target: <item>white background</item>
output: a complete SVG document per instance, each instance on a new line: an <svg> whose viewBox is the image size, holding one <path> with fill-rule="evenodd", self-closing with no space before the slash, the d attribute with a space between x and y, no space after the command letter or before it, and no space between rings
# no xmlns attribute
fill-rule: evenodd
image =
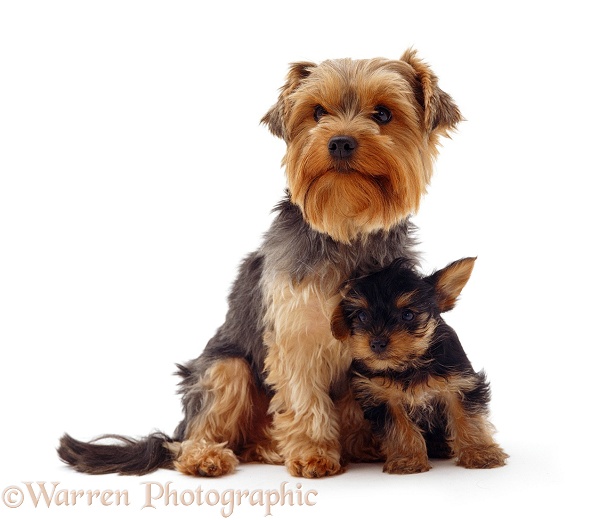
<svg viewBox="0 0 591 520"><path fill-rule="evenodd" d="M315 507L274 507L273 517L330 517L490 518L585 517L587 487L582 475L588 466L589 280L589 55L588 19L578 2L305 1L292 2L50 1L1 1L0 6L0 371L1 434L0 490L29 481L56 481L66 490L127 489L131 506L33 506L28 496L20 508L8 509L0 500L0 515L13 518L160 517L220 518L220 507L163 505L143 509L143 481L152 480L178 489L246 490L288 488L317 491ZM258 245L285 184L280 164L285 145L258 123L275 100L290 61L346 57L396 57L413 45L439 75L441 86L454 97L466 118L452 139L444 142L431 188L417 217L426 273L462 256L478 255L477 266L457 308L446 318L456 329L476 369L486 368L493 388L492 413L499 441L512 456L504 469L466 470L444 461L422 476L389 476L376 465L353 466L343 476L315 481L291 478L283 467L241 466L236 474L217 480L192 479L164 469L148 477L82 476L63 466L53 451L63 431L85 440L102 433L144 435L158 428L171 434L181 417L173 364L196 357L225 316L227 293L241 258ZM233 518L264 518L264 509L246 504L236 508Z"/></svg>

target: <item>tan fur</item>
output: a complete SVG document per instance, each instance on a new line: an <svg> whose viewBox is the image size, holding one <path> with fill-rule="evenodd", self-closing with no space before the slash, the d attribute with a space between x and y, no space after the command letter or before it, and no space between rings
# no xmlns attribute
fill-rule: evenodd
<svg viewBox="0 0 591 520"><path fill-rule="evenodd" d="M307 62L293 64L278 102L263 119L274 133L288 142L284 163L293 202L300 206L308 223L315 229L328 234L336 240L347 243L359 236L378 230L388 230L417 209L432 175L432 164L437 154L439 138L448 134L462 118L451 98L438 87L438 80L427 65L416 57L415 51L406 51L401 60L374 59L366 60L329 60L318 65ZM327 141L334 135L351 135L359 144L357 152L347 163L345 169L336 166L326 152ZM377 105L384 105L391 110L394 123L378 127L370 118ZM312 116L316 104L326 108L327 114L317 123Z"/></svg>
<svg viewBox="0 0 591 520"><path fill-rule="evenodd" d="M293 64L277 102L263 119L272 132L286 140L287 150L283 161L292 202L300 208L306 222L314 229L345 245L377 231L388 231L416 211L431 177L439 137L446 135L461 119L461 115L447 94L439 89L436 78L427 65L418 59L414 51L407 51L401 60L330 60L318 64L303 62ZM340 431L339 414L356 419L356 424L364 424L353 404L341 401L343 408L337 412L329 394L332 384L343 378L351 360L336 338L347 334L337 319L330 320L339 300L338 289L351 273L342 271L338 265L300 281L295 280L267 265L262 283L266 307L264 339L268 352L265 364L267 382L274 391L269 410L273 415L272 436L291 473L297 476L322 476L340 472L341 437L352 457L374 449L364 436ZM357 145L354 154L345 161L337 161L329 154L327 145L331 138L340 135L352 136ZM387 107L392 113L392 123L379 125L372 118L378 105ZM316 121L313 109L322 106L326 113Z"/></svg>
<svg viewBox="0 0 591 520"><path fill-rule="evenodd" d="M337 305L332 314L330 324L333 336L340 341L345 341L350 335L350 331L345 319L341 305ZM354 296L349 296L347 300L361 309L368 309L368 302L363 298L357 298ZM346 293L347 289L339 291L342 298Z"/></svg>
<svg viewBox="0 0 591 520"><path fill-rule="evenodd" d="M346 339L346 344L353 358L361 360L370 369L376 371L391 369L401 370L411 366L420 359L429 347L436 324L435 320L428 320L422 330L411 333L406 330L395 331L390 335L388 345L383 354L373 354L369 345L370 338L363 334L356 334ZM417 320L422 318L418 315Z"/></svg>
<svg viewBox="0 0 591 520"><path fill-rule="evenodd" d="M364 242L372 232L388 231L415 212L430 180L439 136L446 135L462 118L449 97L440 90L430 69L410 51L400 60L331 60L318 64L303 62L292 64L277 102L262 119L272 132L286 140L287 150L284 161L291 203L298 205L308 226L347 248L354 241ZM271 263L266 264L261 281L264 303L264 343L267 350L264 369L273 396L268 404L255 388L247 364L236 360L220 359L206 372L194 390L203 394L202 410L189 426L189 440L179 448L178 467L191 474L212 458L209 447L230 467L224 450L231 449L243 460L284 461L292 475L312 478L341 472L341 441L345 447L345 457L360 458L376 454L360 409L349 394L334 404L331 395L332 386L344 379L351 362L350 354L331 333L331 316L340 298L337 290L352 273L344 271L343 266L326 262L320 271L297 280ZM358 145L353 156L343 162L332 159L326 143L336 135L352 136ZM386 106L392 113L392 124L378 125L372 118L378 105ZM314 108L320 104L328 113L317 122L314 118ZM347 429L340 426L347 419Z"/></svg>
<svg viewBox="0 0 591 520"><path fill-rule="evenodd" d="M362 414L350 394L337 396L338 403L333 402L332 390L346 379L352 356L331 333L331 317L341 297L338 288L358 270L368 272L385 266L397 256L414 256L414 226L406 220L417 210L429 182L439 142L462 118L451 98L438 87L437 78L414 51L406 51L402 59L330 60L318 64L306 62L292 64L278 99L262 120L274 134L284 139L288 147L283 162L286 173L289 201L284 201L259 251L246 259L231 294L227 320L205 349L204 354L181 369L185 417L178 430L182 442L166 443L176 457L175 468L190 475L218 476L234 470L237 460L285 463L293 476L320 477L341 472L341 455L352 459L375 458L375 447ZM335 136L345 137L355 143L354 153L340 156L328 145ZM392 121L375 120L380 107L392 113ZM320 105L327 111L321 118L314 109ZM260 379L269 387L263 391L257 385Z"/></svg>
<svg viewBox="0 0 591 520"><path fill-rule="evenodd" d="M412 421L412 417L418 408L429 406L433 400L442 400L445 404L448 417L448 432L453 452L457 459L457 464L469 468L490 468L504 465L507 455L492 438L492 426L485 415L479 413L467 414L461 404L461 395L474 387L475 380L458 376L446 380L430 376L425 383L406 388L386 377L362 378L354 380L356 392L373 398L377 405L380 401L388 403L394 422L382 445L382 450L386 459L384 471L391 473L415 473L429 470L426 446L420 431Z"/></svg>
<svg viewBox="0 0 591 520"><path fill-rule="evenodd" d="M412 67L420 79L424 97L424 121L426 128L440 128L440 134L431 134L430 138L431 142L431 146L436 146L439 135L447 135L448 130L452 129L462 118L460 112L447 93L443 92L437 85L438 81L437 77L426 63L418 58L416 50L412 49L408 49L401 57L401 61L406 62Z"/></svg>
<svg viewBox="0 0 591 520"><path fill-rule="evenodd" d="M178 452L177 458L174 463L175 468L185 474L196 476L217 477L234 471L237 464L238 460L233 451L226 447L227 443L214 443L203 440L197 441L185 441L180 444L176 451Z"/></svg>
<svg viewBox="0 0 591 520"><path fill-rule="evenodd" d="M413 292L406 293L398 297L394 303L395 308L400 309L398 310L403 309L409 305L413 300L415 296L415 291L411 291Z"/></svg>
<svg viewBox="0 0 591 520"><path fill-rule="evenodd" d="M335 338L340 341L345 341L350 335L350 331L345 319L343 312L342 306L338 305L335 309L331 317L331 322L330 324L332 333Z"/></svg>
<svg viewBox="0 0 591 520"><path fill-rule="evenodd" d="M460 403L458 393L449 393L446 395L449 423L450 439L452 443L453 450L457 457L457 464L469 468L490 468L504 466L507 455L493 439L493 425L481 414L475 414L471 415L464 413Z"/></svg>
<svg viewBox="0 0 591 520"><path fill-rule="evenodd" d="M272 435L291 473L297 476L318 477L337 473L341 470L338 415L329 394L332 382L342 377L350 363L350 358L331 334L329 318L338 301L336 286L304 283L296 285L286 278L278 277L266 284L267 316L267 331L265 335L265 342L269 350L265 365L268 374L267 381L275 391L268 410L274 415Z"/></svg>
<svg viewBox="0 0 591 520"><path fill-rule="evenodd" d="M428 471L430 468L428 461L426 443L419 428L410 420L404 407L404 401L400 400L390 402L390 412L395 421L387 434L387 439L383 444L383 453L386 459L383 469L383 472L399 474L416 473Z"/></svg>
<svg viewBox="0 0 591 520"><path fill-rule="evenodd" d="M431 174L431 159L421 155L423 134L417 118L417 110L409 100L408 84L394 71L390 71L373 61L363 62L344 61L325 65L326 71L317 71L317 82L308 81L305 86L295 91L291 97L292 109L286 123L292 137L284 162L293 201L301 207L308 222L316 230L327 233L337 240L347 243L359 235L382 229L389 229L417 209ZM349 163L349 170L346 175L335 169L333 162L326 152L326 143L333 135L352 135L359 144L359 152ZM392 107L396 123L379 130L369 117L379 102ZM338 71L340 67L346 68L346 74L359 83L351 88L358 92L368 92L372 95L351 101L344 106L342 97L352 86L344 84ZM310 106L321 103L329 112L319 124L311 116Z"/></svg>
<svg viewBox="0 0 591 520"><path fill-rule="evenodd" d="M441 312L445 312L451 310L455 305L462 290L470 278L476 258L467 258L451 263L446 269L441 271L441 275L437 278L435 286L438 302L438 306Z"/></svg>
<svg viewBox="0 0 591 520"><path fill-rule="evenodd" d="M352 462L366 462L382 460L382 455L380 451L380 446L372 432L370 423L364 417L363 412L358 402L354 399L351 388L347 388L347 392L335 403L341 427L340 438L342 453L341 458L345 463Z"/></svg>
<svg viewBox="0 0 591 520"><path fill-rule="evenodd" d="M174 465L181 472L192 475L217 476L233 471L238 461L235 452L245 461L255 460L272 463L283 462L274 449L267 431L269 419L266 413L268 401L255 387L249 367L243 359L236 358L220 359L208 369L194 390L204 393L203 413L197 414L190 425L186 440L174 449L178 452Z"/></svg>

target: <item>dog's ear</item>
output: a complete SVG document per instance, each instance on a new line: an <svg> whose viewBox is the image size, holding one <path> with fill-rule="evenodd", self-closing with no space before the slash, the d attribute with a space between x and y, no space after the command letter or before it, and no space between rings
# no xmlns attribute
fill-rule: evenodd
<svg viewBox="0 0 591 520"><path fill-rule="evenodd" d="M343 312L342 301L335 309L332 315L331 320L331 330L333 335L337 340L342 341L346 340L350 335L350 331L345 319Z"/></svg>
<svg viewBox="0 0 591 520"><path fill-rule="evenodd" d="M452 263L428 277L424 279L434 286L436 295L437 304L440 312L445 312L450 310L454 307L461 292L471 275L476 258L471 257L458 260Z"/></svg>
<svg viewBox="0 0 591 520"><path fill-rule="evenodd" d="M281 88L278 100L269 110L261 120L261 122L267 125L272 134L287 141L288 137L285 124L289 110L289 103L286 101L290 94L297 90L303 79L310 75L311 71L317 65L311 62L298 62L291 64L287 76L285 85Z"/></svg>
<svg viewBox="0 0 591 520"><path fill-rule="evenodd" d="M449 95L439 88L437 77L426 63L417 57L417 52L413 49L407 49L400 60L409 64L414 70L417 78L420 83L420 87L415 93L419 102L424 109L425 118L424 122L428 131L433 131L437 130L444 134L449 130L455 129L456 125L463 120L462 116L459 109L453 100Z"/></svg>

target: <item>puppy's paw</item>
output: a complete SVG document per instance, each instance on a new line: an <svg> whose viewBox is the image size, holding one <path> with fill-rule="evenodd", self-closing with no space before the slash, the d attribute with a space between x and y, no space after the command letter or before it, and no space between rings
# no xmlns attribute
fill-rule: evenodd
<svg viewBox="0 0 591 520"><path fill-rule="evenodd" d="M286 461L286 466L291 476L309 478L318 478L335 475L342 473L344 469L339 462L325 456L314 456L307 458L291 459Z"/></svg>
<svg viewBox="0 0 591 520"><path fill-rule="evenodd" d="M383 472L391 474L409 474L426 472L431 468L426 457L414 457L410 456L408 457L399 457L388 459L383 467Z"/></svg>
<svg viewBox="0 0 591 520"><path fill-rule="evenodd" d="M482 445L470 446L462 449L458 456L457 465L473 469L479 469L500 467L505 465L505 460L509 457L498 445L494 444L492 445Z"/></svg>
<svg viewBox="0 0 591 520"><path fill-rule="evenodd" d="M234 471L238 463L238 459L232 450L225 447L225 443L221 444L208 443L204 442L196 443L184 442L180 454L174 464L175 468L185 474L194 476L217 477L225 475Z"/></svg>

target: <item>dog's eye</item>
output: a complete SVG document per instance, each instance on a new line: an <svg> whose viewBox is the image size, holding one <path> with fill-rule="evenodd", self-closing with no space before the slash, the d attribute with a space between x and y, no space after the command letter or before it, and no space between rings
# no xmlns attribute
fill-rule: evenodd
<svg viewBox="0 0 591 520"><path fill-rule="evenodd" d="M364 324L368 323L369 319L369 314L365 311L360 311L357 315L357 317L358 321L362 324Z"/></svg>
<svg viewBox="0 0 591 520"><path fill-rule="evenodd" d="M402 320L408 322L412 321L414 319L415 315L411 310L405 309L407 310L402 311L401 316Z"/></svg>
<svg viewBox="0 0 591 520"><path fill-rule="evenodd" d="M322 116L326 115L328 113L327 112L321 105L317 105L314 109L314 118L316 122L318 122Z"/></svg>
<svg viewBox="0 0 591 520"><path fill-rule="evenodd" d="M372 117L378 124L382 125L388 123L392 118L392 114L390 110L383 106L379 105L375 107Z"/></svg>

